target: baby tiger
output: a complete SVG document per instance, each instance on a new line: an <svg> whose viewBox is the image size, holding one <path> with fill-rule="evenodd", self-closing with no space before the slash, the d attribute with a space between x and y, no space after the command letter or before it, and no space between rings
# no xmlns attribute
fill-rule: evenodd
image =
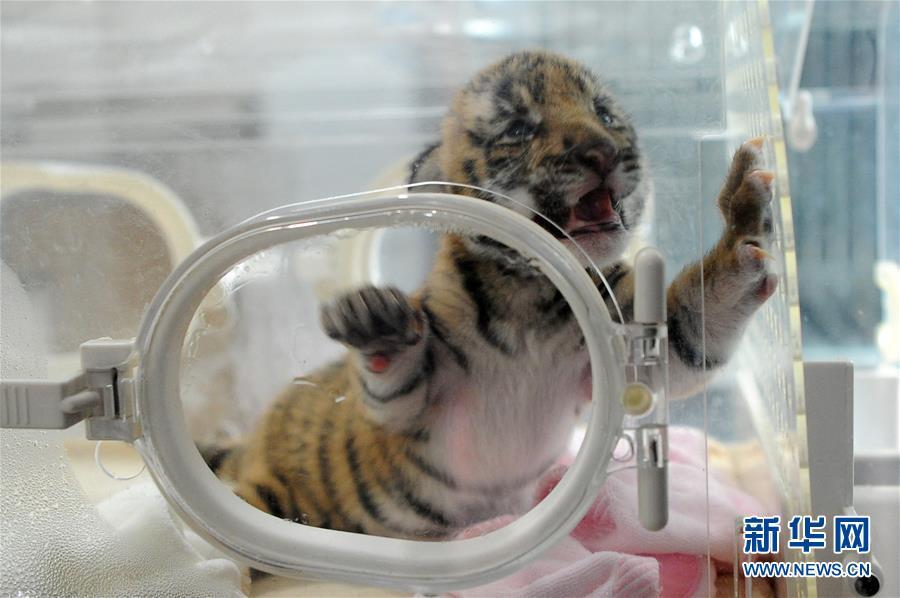
<svg viewBox="0 0 900 598"><path fill-rule="evenodd" d="M589 360L579 327L561 294L543 275L508 248L488 238L447 233L427 282L411 296L393 288L365 287L341 296L321 309L321 322L327 334L348 347L347 358L297 381L275 401L253 434L237 446L205 452L209 466L249 503L276 516L320 527L397 537L447 537L473 522L530 508L538 478L563 454L580 410L590 396ZM446 189L499 203L530 218L535 210L563 229L600 265L626 318L631 318L633 275L621 257L642 216L648 189L633 123L593 73L577 62L549 52L518 52L480 72L457 94L442 124L441 138L411 163L410 182L443 181L486 187L517 199L517 204L475 190L455 187ZM702 261L682 270L667 290L671 394L684 396L727 361L752 313L774 292L776 282L766 250L771 241L771 173L759 169L762 140L752 140L738 149L717 201L727 225L722 236ZM701 349L701 305L705 313L705 354ZM573 243L551 226L545 227L565 245Z"/></svg>

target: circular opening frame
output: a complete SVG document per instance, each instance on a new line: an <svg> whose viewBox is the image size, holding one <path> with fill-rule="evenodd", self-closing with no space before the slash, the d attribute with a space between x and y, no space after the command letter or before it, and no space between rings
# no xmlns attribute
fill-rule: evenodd
<svg viewBox="0 0 900 598"><path fill-rule="evenodd" d="M263 213L208 241L184 261L166 281L146 315L137 343L139 362L136 390L142 437L135 442L167 500L193 530L225 552L259 569L284 576L314 575L342 581L395 587L422 592L437 592L483 584L507 576L567 535L589 509L603 480L624 420L619 398L625 383L613 325L603 299L584 269L562 244L538 225L512 211L486 201L439 193L396 194L390 196L361 194L295 204ZM254 253L279 244L348 229L421 224L487 235L535 259L540 269L555 284L569 304L583 332L592 370L592 406L587 432L576 459L558 486L536 507L507 526L477 538L444 542L402 540L321 529L277 519L242 501L214 476L201 458L185 425L179 393L182 343L190 321L204 296L232 266Z"/></svg>

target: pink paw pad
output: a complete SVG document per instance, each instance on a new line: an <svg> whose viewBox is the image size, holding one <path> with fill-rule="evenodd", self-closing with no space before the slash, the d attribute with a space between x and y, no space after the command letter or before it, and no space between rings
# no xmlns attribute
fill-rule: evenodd
<svg viewBox="0 0 900 598"><path fill-rule="evenodd" d="M744 243L741 248L742 253L747 257L753 260L762 261L768 259L774 259L772 255L758 246L750 243Z"/></svg>
<svg viewBox="0 0 900 598"><path fill-rule="evenodd" d="M754 170L747 176L759 182L770 193L775 176L773 172L765 170Z"/></svg>
<svg viewBox="0 0 900 598"><path fill-rule="evenodd" d="M765 142L765 136L760 136L755 138L754 138L747 141L746 144L760 151L763 147Z"/></svg>
<svg viewBox="0 0 900 598"><path fill-rule="evenodd" d="M768 274L761 283L756 293L759 300L764 301L774 294L778 284L778 277L774 274Z"/></svg>
<svg viewBox="0 0 900 598"><path fill-rule="evenodd" d="M390 367L391 359L385 355L379 354L375 354L368 358L367 368L374 373L382 373Z"/></svg>
<svg viewBox="0 0 900 598"><path fill-rule="evenodd" d="M743 268L750 268L753 272L766 267L766 262L770 260L774 262L774 257L768 252L752 242L742 242L737 249L738 256Z"/></svg>

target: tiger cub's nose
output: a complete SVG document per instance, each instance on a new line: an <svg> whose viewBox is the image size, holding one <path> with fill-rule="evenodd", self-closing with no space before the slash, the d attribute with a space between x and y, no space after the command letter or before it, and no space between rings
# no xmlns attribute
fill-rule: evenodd
<svg viewBox="0 0 900 598"><path fill-rule="evenodd" d="M588 142L581 144L576 151L576 158L583 166L604 176L610 172L614 166L616 162L618 151L615 145L611 140L604 137L597 137Z"/></svg>

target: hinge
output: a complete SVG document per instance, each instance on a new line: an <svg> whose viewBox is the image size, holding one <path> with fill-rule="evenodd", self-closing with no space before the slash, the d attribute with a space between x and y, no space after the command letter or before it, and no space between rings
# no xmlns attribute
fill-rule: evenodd
<svg viewBox="0 0 900 598"><path fill-rule="evenodd" d="M86 436L93 440L119 440L130 442L140 436L140 426L136 419L134 387L135 362L133 341L103 338L81 344L82 373L63 381L27 380L0 380L0 428L65 429L82 420L86 420Z"/></svg>

